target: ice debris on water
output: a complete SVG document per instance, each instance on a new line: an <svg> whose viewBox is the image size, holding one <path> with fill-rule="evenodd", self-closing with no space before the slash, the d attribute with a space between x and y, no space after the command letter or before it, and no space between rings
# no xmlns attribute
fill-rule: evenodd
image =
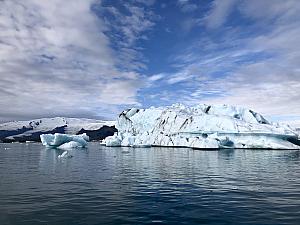
<svg viewBox="0 0 300 225"><path fill-rule="evenodd" d="M64 158L69 158L73 157L68 151L65 151L60 155L57 157L61 159Z"/></svg>
<svg viewBox="0 0 300 225"><path fill-rule="evenodd" d="M68 155L68 151L64 151L61 155L58 156L58 158L62 158L67 156Z"/></svg>

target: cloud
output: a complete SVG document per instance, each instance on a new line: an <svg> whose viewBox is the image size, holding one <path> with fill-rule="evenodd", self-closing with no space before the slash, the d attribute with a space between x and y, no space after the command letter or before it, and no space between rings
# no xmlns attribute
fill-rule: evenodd
<svg viewBox="0 0 300 225"><path fill-rule="evenodd" d="M195 77L192 71L193 70L186 69L184 70L183 70L179 72L169 75L166 82L169 84L176 84L176 83L188 81L194 78Z"/></svg>
<svg viewBox="0 0 300 225"><path fill-rule="evenodd" d="M193 101L198 101L202 98L204 102L221 104L225 103L230 104L247 106L269 115L299 115L300 108L300 104L298 100L300 96L299 90L300 86L300 78L299 73L291 74L292 70L279 66L276 67L277 61L270 60L252 64L247 66L238 68L231 76L227 76L223 78L215 79L198 86L199 93L192 97L194 97ZM214 94L205 98L205 94L210 91L218 91L222 95Z"/></svg>
<svg viewBox="0 0 300 225"><path fill-rule="evenodd" d="M182 29L184 32L184 34L188 34L194 27L200 24L201 24L201 20L200 20L196 18L189 17L185 19L180 23Z"/></svg>
<svg viewBox="0 0 300 225"><path fill-rule="evenodd" d="M177 3L177 4L182 12L187 13L192 12L196 10L197 10L198 6L195 4L189 2L189 0L178 0Z"/></svg>
<svg viewBox="0 0 300 225"><path fill-rule="evenodd" d="M144 57L140 53L140 48L135 44L139 41L146 40L148 39L146 32L152 29L155 24L155 20L160 18L153 13L154 12L142 6L131 5L127 3L120 7L109 5L101 8L101 12L103 12L104 19L110 32L108 34L113 43L114 47L118 53L118 66L127 69L136 70L145 69L146 66ZM151 1L146 3L146 5L151 3Z"/></svg>
<svg viewBox="0 0 300 225"><path fill-rule="evenodd" d="M43 1L29 0L25 2L14 0L5 0L0 2L0 120L19 119L27 119L45 116L78 116L93 117L106 116L112 118L124 107L154 104L165 105L180 101L190 105L202 102L235 104L248 106L265 114L274 115L297 116L300 112L299 97L300 69L299 65L300 53L299 41L300 37L300 4L298 0L275 1L259 0L216 0L209 4L209 12L205 12L206 5L194 7L192 1L186 0L176 1L177 9L188 14L179 13L180 17L166 25L173 30L153 38L156 47L166 40L178 45L172 49L164 49L160 52L156 48L144 49L153 32L165 31L164 23L160 23L160 16L156 15L165 4L152 1L137 0L127 1L122 4L113 4L109 1L91 0ZM148 63L159 61L164 57L157 65L151 65L147 71ZM182 26L180 32L175 30L178 23ZM157 52L157 59L153 60L153 50ZM151 55L148 62L146 55ZM153 75L145 76L152 71Z"/></svg>
<svg viewBox="0 0 300 225"><path fill-rule="evenodd" d="M255 0L249 1L243 0L239 7L239 9L244 16L258 21L259 22L263 22L273 20L280 23L289 21L293 18L295 19L299 18L299 13L300 7L298 1L299 0L285 0L287 1L275 0L271 1L265 0Z"/></svg>
<svg viewBox="0 0 300 225"><path fill-rule="evenodd" d="M102 2L91 0L71 0L63 1L57 0L47 1L29 0L25 2L12 0L0 1L0 105L1 109L0 120L29 118L45 116L64 115L95 117L102 115L112 117L116 110L116 103L119 107L123 104L139 104L136 95L142 84L140 74L134 70L122 70L118 68L119 58L115 50L111 46L111 41L107 34L109 27L94 11L93 7L97 6L101 7ZM144 29L134 30L139 24L140 16L134 16L127 19L132 19L130 30L124 31L132 43L135 34L141 34ZM134 15L140 15L144 12L134 7L130 9ZM135 61L135 54L128 53L130 57L127 62ZM126 50L130 52L130 46Z"/></svg>
<svg viewBox="0 0 300 225"><path fill-rule="evenodd" d="M211 29L217 28L225 23L226 19L233 9L233 7L236 2L236 0L215 0L212 5L212 7L205 19L206 26L209 28L213 28Z"/></svg>
<svg viewBox="0 0 300 225"><path fill-rule="evenodd" d="M126 80L115 80L115 81L108 83L101 91L101 99L105 104L107 100L112 104L118 105L123 104L125 103L131 105L129 104L141 105L137 102L136 98L137 92L136 86L140 86L138 81Z"/></svg>
<svg viewBox="0 0 300 225"><path fill-rule="evenodd" d="M155 4L156 1L154 0L136 0L136 2L143 4L147 6L153 6L151 5Z"/></svg>
<svg viewBox="0 0 300 225"><path fill-rule="evenodd" d="M151 82L154 82L160 80L165 77L165 74L157 74L153 75L149 77L148 76L148 80Z"/></svg>

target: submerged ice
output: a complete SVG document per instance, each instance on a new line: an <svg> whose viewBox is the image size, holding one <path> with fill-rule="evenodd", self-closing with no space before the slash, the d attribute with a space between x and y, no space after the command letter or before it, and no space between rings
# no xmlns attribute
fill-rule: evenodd
<svg viewBox="0 0 300 225"><path fill-rule="evenodd" d="M89 140L89 138L85 133L80 135L73 135L54 133L56 134L43 134L40 136L42 144L48 147L58 148L61 149L65 150L75 148L81 148L86 147L87 143Z"/></svg>
<svg viewBox="0 0 300 225"><path fill-rule="evenodd" d="M244 108L225 105L211 105L201 104L190 108L180 104L176 104L169 107L165 107L142 109L135 108L123 111L117 119L116 124L117 131L113 136L105 138L104 143L108 146L129 146L133 147L158 146L186 147L199 148L261 148L284 149L299 149L300 143L298 133L293 129L287 125L281 125L270 122L261 115L251 110Z"/></svg>

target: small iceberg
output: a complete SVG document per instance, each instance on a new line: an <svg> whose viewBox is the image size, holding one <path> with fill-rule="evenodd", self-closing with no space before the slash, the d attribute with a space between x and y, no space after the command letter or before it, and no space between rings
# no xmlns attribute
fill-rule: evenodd
<svg viewBox="0 0 300 225"><path fill-rule="evenodd" d="M41 140L42 144L48 147L56 148L64 150L76 148L83 148L87 146L87 142L89 141L89 138L85 133L80 135L73 135L54 133L56 134L44 134L40 135Z"/></svg>

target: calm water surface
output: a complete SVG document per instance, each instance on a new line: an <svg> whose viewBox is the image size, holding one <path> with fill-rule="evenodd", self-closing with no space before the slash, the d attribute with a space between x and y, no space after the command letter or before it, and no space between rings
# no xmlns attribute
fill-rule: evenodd
<svg viewBox="0 0 300 225"><path fill-rule="evenodd" d="M41 144L35 143L28 144L0 144L0 225L13 224L53 224L57 225L86 224L265 224L300 224L300 151L239 150L203 151L180 148L160 148L142 149L109 148L100 146L96 143L90 143L86 150L72 150L73 158L63 159L56 158L62 151L44 148Z"/></svg>

